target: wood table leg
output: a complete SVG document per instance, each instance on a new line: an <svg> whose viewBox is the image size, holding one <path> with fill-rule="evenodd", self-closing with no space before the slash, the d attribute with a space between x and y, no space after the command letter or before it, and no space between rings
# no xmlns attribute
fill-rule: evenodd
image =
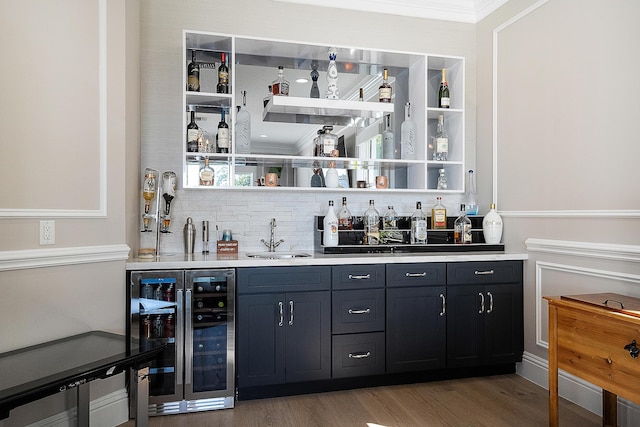
<svg viewBox="0 0 640 427"><path fill-rule="evenodd" d="M549 427L559 427L558 397L558 362L557 343L558 335L557 331L558 319L558 308L555 306L549 305L548 345L549 345L548 353L549 375Z"/></svg>
<svg viewBox="0 0 640 427"><path fill-rule="evenodd" d="M603 403L602 425L605 427L617 427L617 395L608 391L603 389L602 393Z"/></svg>

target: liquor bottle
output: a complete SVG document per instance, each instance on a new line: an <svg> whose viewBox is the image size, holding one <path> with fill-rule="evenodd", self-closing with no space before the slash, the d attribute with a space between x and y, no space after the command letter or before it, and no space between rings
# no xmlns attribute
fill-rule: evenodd
<svg viewBox="0 0 640 427"><path fill-rule="evenodd" d="M217 142L217 153L229 153L230 140L229 127L225 120L225 113L223 109L221 115L221 120L218 125Z"/></svg>
<svg viewBox="0 0 640 427"><path fill-rule="evenodd" d="M467 216L465 210L465 205L461 203L460 208L460 215L456 219L454 223L454 244L467 244L472 242L471 234L471 221Z"/></svg>
<svg viewBox="0 0 640 427"><path fill-rule="evenodd" d="M187 91L200 91L200 84L199 80L200 68L199 64L196 61L196 51L192 49L192 56L191 61L188 65L187 70L188 77L187 84Z"/></svg>
<svg viewBox="0 0 640 427"><path fill-rule="evenodd" d="M205 186L214 186L214 171L209 165L209 158L205 156L205 162L204 166L200 169L199 173L200 185Z"/></svg>
<svg viewBox="0 0 640 427"><path fill-rule="evenodd" d="M468 172L466 186L463 201L466 207L466 215L477 215L478 211L478 202L477 197L474 171L470 169Z"/></svg>
<svg viewBox="0 0 640 427"><path fill-rule="evenodd" d="M364 100L364 91L362 87L360 88L359 89L359 97L358 101L363 102Z"/></svg>
<svg viewBox="0 0 640 427"><path fill-rule="evenodd" d="M417 244L422 245L427 244L427 218L422 209L421 202L416 202L416 211L412 214L411 221L411 244Z"/></svg>
<svg viewBox="0 0 640 427"><path fill-rule="evenodd" d="M385 127L382 136L383 159L395 159L395 144L393 132L391 131L390 124L390 114L386 114L384 119L385 121Z"/></svg>
<svg viewBox="0 0 640 427"><path fill-rule="evenodd" d="M389 205L383 217L383 230L398 230L398 215L393 206Z"/></svg>
<svg viewBox="0 0 640 427"><path fill-rule="evenodd" d="M144 201L144 207L143 224L144 230L142 231L148 232L150 223L150 215L149 217L151 201L155 198L156 192L157 183L158 175L158 171L150 168L146 168L145 170L142 188L142 194Z"/></svg>
<svg viewBox="0 0 640 427"><path fill-rule="evenodd" d="M273 95L272 89L272 85L268 85L268 94L263 99L263 108L267 106Z"/></svg>
<svg viewBox="0 0 640 427"><path fill-rule="evenodd" d="M369 207L365 212L363 220L364 224L364 235L363 244L368 245L378 245L380 241L380 233L379 226L380 218L379 214L374 205L374 200L370 200Z"/></svg>
<svg viewBox="0 0 640 427"><path fill-rule="evenodd" d="M229 92L229 70L226 64L226 53L223 52L221 55L221 64L218 69L218 76L217 93L225 93L225 94Z"/></svg>
<svg viewBox="0 0 640 427"><path fill-rule="evenodd" d="M444 115L438 115L438 122L435 137L434 135L433 154L433 160L442 161L448 161L448 135L445 128L444 121Z"/></svg>
<svg viewBox="0 0 640 427"><path fill-rule="evenodd" d="M383 82L379 89L379 102L383 102L390 103L392 96L392 88L388 82L388 70L385 68L383 71Z"/></svg>
<svg viewBox="0 0 640 427"><path fill-rule="evenodd" d="M442 169L439 169L439 176L437 182L437 190L447 190L448 188L448 184L447 179L445 173L445 169L440 168Z"/></svg>
<svg viewBox="0 0 640 427"><path fill-rule="evenodd" d="M272 82L272 92L274 96L289 96L289 82L284 79L284 70L283 66L278 66L278 75L277 79Z"/></svg>
<svg viewBox="0 0 640 427"><path fill-rule="evenodd" d="M242 91L242 105L239 109L236 115L236 140L235 147L237 153L246 154L251 153L251 118L246 106L246 91Z"/></svg>
<svg viewBox="0 0 640 427"><path fill-rule="evenodd" d="M310 91L310 98L318 98L320 97L318 84L317 85L317 81L319 77L319 72L317 71L318 65L317 61L313 61L311 65L312 69L310 76L312 80L312 85Z"/></svg>
<svg viewBox="0 0 640 427"><path fill-rule="evenodd" d="M409 101L405 105L405 119L401 126L401 136L402 158L404 160L415 160L416 158L415 146L416 140L416 128L415 124L411 118L411 107Z"/></svg>
<svg viewBox="0 0 640 427"><path fill-rule="evenodd" d="M450 93L448 85L446 78L446 68L443 68L442 71L442 82L441 80L438 96L438 108L450 108Z"/></svg>
<svg viewBox="0 0 640 427"><path fill-rule="evenodd" d="M328 52L329 58L329 64L327 68L326 81L327 79L327 89L325 97L327 99L339 99L339 89L337 85L338 77L338 72L336 62L337 52L337 48L329 48Z"/></svg>
<svg viewBox="0 0 640 427"><path fill-rule="evenodd" d="M196 123L195 115L195 111L192 110L190 113L190 122L187 126L187 133L186 137L187 141L187 152L198 152L198 138L199 128Z"/></svg>
<svg viewBox="0 0 640 427"><path fill-rule="evenodd" d="M319 134L319 144L321 148L321 156L326 157L331 157L334 150L337 150L338 137L330 131L333 131L333 126L328 125L323 127L322 133Z"/></svg>
<svg viewBox="0 0 640 427"><path fill-rule="evenodd" d="M333 201L329 201L329 207L323 221L323 245L327 247L333 247L338 246L339 241L338 228L338 219L335 213L333 205Z"/></svg>
<svg viewBox="0 0 640 427"><path fill-rule="evenodd" d="M338 226L339 230L353 230L353 219L350 211L347 206L347 198L343 196L342 201L342 205L341 209L338 214Z"/></svg>
<svg viewBox="0 0 640 427"><path fill-rule="evenodd" d="M501 239L503 229L503 225L501 216L497 213L496 206L493 202L490 206L490 211L484 216L483 221L483 232L485 243L490 244L499 244Z"/></svg>
<svg viewBox="0 0 640 427"><path fill-rule="evenodd" d="M436 204L432 207L431 218L431 229L447 229L447 222L446 209L442 203L441 197L437 197Z"/></svg>
<svg viewBox="0 0 640 427"><path fill-rule="evenodd" d="M328 188L338 188L339 186L339 177L336 169L335 168L336 165L334 161L330 161L328 167L327 172L325 178L325 186Z"/></svg>

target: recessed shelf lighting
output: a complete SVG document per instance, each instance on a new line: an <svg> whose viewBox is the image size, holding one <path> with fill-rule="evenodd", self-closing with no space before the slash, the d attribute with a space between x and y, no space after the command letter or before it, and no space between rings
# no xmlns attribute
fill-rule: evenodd
<svg viewBox="0 0 640 427"><path fill-rule="evenodd" d="M266 138L269 136L265 134L260 134L259 137L262 138Z"/></svg>
<svg viewBox="0 0 640 427"><path fill-rule="evenodd" d="M300 78L296 80L296 83L308 83L309 81L308 79L304 78Z"/></svg>

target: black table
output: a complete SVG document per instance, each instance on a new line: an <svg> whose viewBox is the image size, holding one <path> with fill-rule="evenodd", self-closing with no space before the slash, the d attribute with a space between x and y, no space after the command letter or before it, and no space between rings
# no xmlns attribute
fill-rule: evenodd
<svg viewBox="0 0 640 427"><path fill-rule="evenodd" d="M136 394L136 426L148 426L148 365L167 345L163 344L144 349L134 345L128 346L126 336L100 331L93 331L0 354L0 427L3 419L8 418L10 411L14 408L50 395L73 388L77 388L77 426L89 426L89 383L96 379L103 379L130 369L135 370L136 385L131 385L130 390Z"/></svg>

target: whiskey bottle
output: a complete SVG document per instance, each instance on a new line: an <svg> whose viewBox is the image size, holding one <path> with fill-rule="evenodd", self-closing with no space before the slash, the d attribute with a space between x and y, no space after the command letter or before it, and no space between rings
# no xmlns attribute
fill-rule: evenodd
<svg viewBox="0 0 640 427"><path fill-rule="evenodd" d="M205 156L205 161L204 166L200 169L199 173L200 185L205 186L214 186L214 171L209 165L209 158Z"/></svg>
<svg viewBox="0 0 640 427"><path fill-rule="evenodd" d="M431 229L447 229L447 222L446 209L442 203L441 197L437 197L436 204L432 207L431 218Z"/></svg>
<svg viewBox="0 0 640 427"><path fill-rule="evenodd" d="M289 82L284 79L284 70L283 66L278 66L278 75L277 79L272 82L272 92L274 96L289 96Z"/></svg>
<svg viewBox="0 0 640 427"><path fill-rule="evenodd" d="M226 64L226 54L224 51L221 55L221 64L218 69L218 76L217 93L223 93L225 94L229 92L229 70Z"/></svg>
<svg viewBox="0 0 640 427"><path fill-rule="evenodd" d="M446 78L446 68L443 68L442 71L442 82L441 80L438 96L438 108L450 108L450 93L448 85Z"/></svg>
<svg viewBox="0 0 640 427"><path fill-rule="evenodd" d="M471 221L467 216L465 210L465 205L461 203L460 208L460 214L454 223L454 244L468 244L472 242L471 233Z"/></svg>
<svg viewBox="0 0 640 427"><path fill-rule="evenodd" d="M448 161L448 135L445 128L444 123L444 115L440 114L438 117L438 122L435 137L434 135L433 154L433 160L440 161Z"/></svg>
<svg viewBox="0 0 640 427"><path fill-rule="evenodd" d="M383 82L379 89L379 102L383 102L390 103L392 96L392 88L388 82L388 69L385 68L383 71Z"/></svg>
<svg viewBox="0 0 640 427"><path fill-rule="evenodd" d="M323 246L332 247L338 246L339 242L339 237L338 230L339 228L338 219L335 213L333 205L333 201L329 201L329 207L326 215L323 220Z"/></svg>
<svg viewBox="0 0 640 427"><path fill-rule="evenodd" d="M236 138L235 147L237 153L246 154L251 153L251 118L246 106L246 91L242 91L242 105L239 109L236 115L236 121L235 125L236 129Z"/></svg>
<svg viewBox="0 0 640 427"><path fill-rule="evenodd" d="M422 209L421 202L416 202L416 211L412 214L411 221L411 244L415 244L422 245L427 244L427 218Z"/></svg>
<svg viewBox="0 0 640 427"><path fill-rule="evenodd" d="M364 235L363 244L368 245L378 245L380 242L380 232L379 228L380 216L374 205L374 200L370 200L369 207L365 212L363 220L364 224Z"/></svg>
<svg viewBox="0 0 640 427"><path fill-rule="evenodd" d="M343 196L342 201L342 205L341 209L338 214L338 224L339 230L353 230L353 219L350 211L347 206L347 198Z"/></svg>
<svg viewBox="0 0 640 427"><path fill-rule="evenodd" d="M188 65L187 70L187 91L200 91L200 84L199 80L200 68L199 64L196 61L196 51L192 49L192 56L191 61Z"/></svg>
<svg viewBox="0 0 640 427"><path fill-rule="evenodd" d="M415 124L411 118L411 107L409 101L405 105L405 119L401 126L401 140L402 160L415 160L416 158L415 146L416 140L416 129Z"/></svg>
<svg viewBox="0 0 640 427"><path fill-rule="evenodd" d="M192 110L190 113L190 122L187 126L187 133L186 137L187 141L187 152L198 152L198 138L199 128L195 121L195 111Z"/></svg>
<svg viewBox="0 0 640 427"><path fill-rule="evenodd" d="M230 139L229 127L225 120L225 113L223 109L221 115L221 120L218 125L217 142L217 153L229 153Z"/></svg>

